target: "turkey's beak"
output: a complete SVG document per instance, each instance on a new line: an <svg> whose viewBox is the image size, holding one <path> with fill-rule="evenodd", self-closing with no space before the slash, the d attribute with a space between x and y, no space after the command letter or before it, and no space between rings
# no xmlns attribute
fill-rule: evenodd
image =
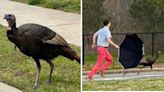
<svg viewBox="0 0 164 92"><path fill-rule="evenodd" d="M6 19L4 15L3 19Z"/></svg>
<svg viewBox="0 0 164 92"><path fill-rule="evenodd" d="M8 28L10 25L10 21L9 23L8 18L6 14L5 15L3 18L4 20L5 18L8 23Z"/></svg>
<svg viewBox="0 0 164 92"><path fill-rule="evenodd" d="M6 13L5 16L4 15L3 19L6 19Z"/></svg>

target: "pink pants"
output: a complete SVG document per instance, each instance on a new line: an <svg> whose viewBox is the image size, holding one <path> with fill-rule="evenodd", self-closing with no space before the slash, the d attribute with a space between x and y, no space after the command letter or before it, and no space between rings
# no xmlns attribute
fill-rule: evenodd
<svg viewBox="0 0 164 92"><path fill-rule="evenodd" d="M108 51L108 49L103 47L98 47L97 50L98 56L97 61L93 68L91 70L89 74L88 73L88 78L92 78L95 74L95 72L96 74L98 70L103 74L105 70L105 68L106 70L111 63L112 65L112 59L113 61L112 57ZM103 62L105 58L106 62Z"/></svg>

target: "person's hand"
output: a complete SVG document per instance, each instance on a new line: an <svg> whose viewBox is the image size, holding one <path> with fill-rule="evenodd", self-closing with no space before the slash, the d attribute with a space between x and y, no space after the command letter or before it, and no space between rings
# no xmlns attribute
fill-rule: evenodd
<svg viewBox="0 0 164 92"><path fill-rule="evenodd" d="M96 46L96 44L92 44L92 48L95 48Z"/></svg>
<svg viewBox="0 0 164 92"><path fill-rule="evenodd" d="M120 48L119 45L115 45L115 48L119 49Z"/></svg>

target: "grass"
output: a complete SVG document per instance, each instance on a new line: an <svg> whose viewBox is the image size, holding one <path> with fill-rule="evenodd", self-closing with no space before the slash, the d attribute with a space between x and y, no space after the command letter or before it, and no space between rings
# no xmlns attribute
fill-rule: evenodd
<svg viewBox="0 0 164 92"><path fill-rule="evenodd" d="M36 74L36 66L34 61L33 63L33 59L29 57L24 55L18 50L15 51L14 49L14 45L7 39L6 32L6 28L1 26L0 27L0 82L3 82L7 84L15 87L23 91L24 92L80 92L80 65L74 61L72 61L68 59L61 56L58 57L54 60L53 60L55 67L54 65L53 79L52 83L49 85L48 86L47 82L49 75L49 69L50 69L49 65L45 61L41 61L41 67L42 65L41 73L39 81L39 87L35 90L32 89L33 84L35 80ZM80 48L72 45L72 46L80 55Z"/></svg>
<svg viewBox="0 0 164 92"><path fill-rule="evenodd" d="M84 64L83 68L85 68L85 70L90 70L92 67L92 65L93 67L96 62L97 58L97 54L95 53L92 53L84 55ZM109 70L112 69L112 70L115 69L122 69L123 68L121 64L120 63L119 61L118 63L118 59L117 55L112 55L113 57L113 64L108 68ZM159 59L158 59L156 63L155 61L155 65L158 65L156 66L163 64L164 64L164 60L163 62L164 58L164 52L163 52L159 54ZM149 55L145 54L147 55L143 58L149 57L152 55Z"/></svg>
<svg viewBox="0 0 164 92"><path fill-rule="evenodd" d="M80 13L80 0L14 0L12 1L17 1L23 3L30 4L31 5L35 5L47 8L56 9L61 10L67 12Z"/></svg>
<svg viewBox="0 0 164 92"><path fill-rule="evenodd" d="M163 81L164 83L164 78L146 78L148 79L144 79L128 80L120 80L114 81L98 82L84 82L83 85L83 91L95 91L93 90L98 91L156 91L154 90L158 91L162 91L164 90L164 86Z"/></svg>
<svg viewBox="0 0 164 92"><path fill-rule="evenodd" d="M164 86L163 81L164 83L164 78L148 78L146 79L127 80L113 80L109 81L93 82L83 82L83 91L153 91L155 90L162 91L164 90ZM84 55L84 59L85 63L83 67L86 69L84 70L90 70L91 68L95 63L97 58L97 54L95 53L89 53L91 54L86 54ZM112 55L114 60L113 64L107 69L111 70L122 69L122 68L121 64L117 61L117 55ZM155 64L155 65L160 67L164 67L164 61L163 63L164 57L164 53L160 53L159 56L159 58ZM145 57L149 57L152 55L147 55L147 53Z"/></svg>

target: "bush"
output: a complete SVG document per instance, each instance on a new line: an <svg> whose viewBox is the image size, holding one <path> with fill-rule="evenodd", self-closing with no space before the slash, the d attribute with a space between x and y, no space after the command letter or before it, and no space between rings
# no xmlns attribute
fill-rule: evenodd
<svg viewBox="0 0 164 92"><path fill-rule="evenodd" d="M33 5L35 5L39 4L44 0L28 0L28 4Z"/></svg>
<svg viewBox="0 0 164 92"><path fill-rule="evenodd" d="M45 7L50 8L56 9L62 7L66 6L65 5L65 3L61 1L47 1L47 4L46 2Z"/></svg>
<svg viewBox="0 0 164 92"><path fill-rule="evenodd" d="M80 0L13 0L16 1L26 3L31 5L35 5L44 7L49 8L61 10L68 12L80 13Z"/></svg>
<svg viewBox="0 0 164 92"><path fill-rule="evenodd" d="M76 10L76 11L80 10L80 3L77 1L67 1L69 2L65 3L65 8L64 6L65 9L63 10L67 11L71 11Z"/></svg>
<svg viewBox="0 0 164 92"><path fill-rule="evenodd" d="M92 33L99 29L102 25L103 27L102 23L102 19L103 20L109 16L108 14L107 16L107 13L104 7L103 6L103 0L83 0L83 33Z"/></svg>
<svg viewBox="0 0 164 92"><path fill-rule="evenodd" d="M72 0L68 1L64 1L60 0L62 1L46 1L45 5L44 6L48 8L58 9L63 10L68 12L69 10L69 12L72 11L76 11L80 10L80 2L76 1L70 1Z"/></svg>
<svg viewBox="0 0 164 92"><path fill-rule="evenodd" d="M162 31L164 28L163 23L164 25L164 12L163 14L164 8L164 1L162 0L134 0L134 2L131 6L130 12L133 18L137 20L138 24L139 24L144 27L145 30L154 31Z"/></svg>

